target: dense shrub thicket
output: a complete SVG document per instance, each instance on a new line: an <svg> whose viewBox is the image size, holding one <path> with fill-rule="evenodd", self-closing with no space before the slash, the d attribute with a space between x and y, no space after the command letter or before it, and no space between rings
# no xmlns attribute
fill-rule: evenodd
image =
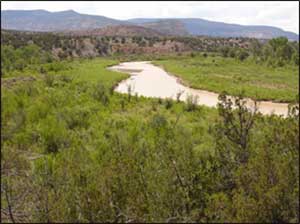
<svg viewBox="0 0 300 224"><path fill-rule="evenodd" d="M27 67L31 66L32 65L49 63L53 61L53 57L52 56L49 52L43 51L42 52L41 48L34 44L29 44L29 45L15 49L13 46L9 45L1 45L1 74L2 76L9 72L17 70L22 71Z"/></svg>
<svg viewBox="0 0 300 224"><path fill-rule="evenodd" d="M2 47L1 54L4 59L1 63L2 73L15 69L20 70L33 63L41 63L45 61L50 61L54 58L59 59L76 58L80 57L91 58L99 56L114 56L140 54L156 56L158 51L160 55L164 53L175 53L180 54L184 52L213 52L224 57L228 57L235 58L241 61L248 59L248 58L257 63L261 63L276 67L284 66L288 64L299 65L299 42L290 42L284 37L275 38L271 40L260 40L248 38L228 38L206 37L145 37L135 36L131 37L99 36L75 36L50 33L7 31L2 31L1 45ZM168 47L162 52L159 51L168 43Z"/></svg>
<svg viewBox="0 0 300 224"><path fill-rule="evenodd" d="M299 42L293 41L295 42L289 42L287 38L279 37L280 38L275 38L268 41L267 43L263 44L256 40L252 40L251 44L247 50L242 48L232 47L221 47L220 50L222 57L229 57L236 58L242 61L249 57L253 59L257 63L265 63L270 66L279 67L286 65L286 64L299 65Z"/></svg>
<svg viewBox="0 0 300 224"><path fill-rule="evenodd" d="M299 106L291 106L289 116L285 118L276 116L265 116L247 111L242 97L237 98L235 102L230 101L225 94L221 95L218 110L195 105L192 97L187 105L170 100L137 98L112 93L111 87L125 75L105 70L106 66L115 62L102 59L78 62L72 62L71 70L60 70L58 74L47 74L44 78L33 83L24 83L9 89L3 87L1 97L2 110L1 143L1 217L3 222L299 222ZM237 105L237 110L233 110L233 104Z"/></svg>

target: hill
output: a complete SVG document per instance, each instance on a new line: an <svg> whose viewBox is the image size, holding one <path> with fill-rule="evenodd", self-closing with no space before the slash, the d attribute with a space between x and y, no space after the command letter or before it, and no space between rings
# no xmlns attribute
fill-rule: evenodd
<svg viewBox="0 0 300 224"><path fill-rule="evenodd" d="M187 36L191 34L186 29L184 25L181 21L177 20L169 20L165 19L167 20L161 20L153 22L142 23L141 25L139 22L139 25L159 31L168 35L179 36Z"/></svg>
<svg viewBox="0 0 300 224"><path fill-rule="evenodd" d="M127 24L129 23L125 21L121 21L109 18L102 16L98 16L82 14L76 12L72 10L63 11L59 12L49 12L45 10L5 10L1 12L1 28L4 29L22 30L33 31L56 31L69 30L92 29L101 28L107 26L116 25Z"/></svg>
<svg viewBox="0 0 300 224"><path fill-rule="evenodd" d="M23 47L29 44L36 44L43 50L49 52L57 58L90 57L120 54L152 54L179 53L195 51L202 52L219 52L222 48L220 47L249 49L255 39L247 38L231 38L209 37L189 37L155 36L151 36L156 32L142 27L127 26L126 33L127 36L122 36L123 27L114 26L106 30L107 28L91 31L49 32L18 31L8 30L1 30L1 45L10 45L14 48L18 48ZM143 31L143 36L134 36L138 30ZM133 36L128 35L130 29Z"/></svg>
<svg viewBox="0 0 300 224"><path fill-rule="evenodd" d="M246 37L264 39L269 39L277 37L282 36L286 37L291 40L299 40L299 35L292 32L285 31L279 28L270 26L250 26L234 24L230 24L221 22L215 22L197 18L189 19L174 19L176 18L168 19L158 19L137 18L128 20L129 22L159 30L163 27L163 30L173 30L174 33L183 35L187 34L192 35L200 35L224 37ZM181 31L180 33L176 32L179 29L176 27L180 27ZM174 26L175 23L178 26Z"/></svg>
<svg viewBox="0 0 300 224"><path fill-rule="evenodd" d="M268 26L249 26L210 21L198 18L179 18L181 19L173 18L164 19L156 18L152 19L146 18L139 18L126 20L118 20L102 16L99 16L83 14L70 10L58 12L49 12L45 10L3 10L1 13L1 25L2 29L6 29L32 31L66 31L98 29L101 28L115 26L119 26L116 31L117 31L123 36L132 35L138 32L142 32L138 35L148 35L149 33L156 35L162 34L177 36L203 36L226 37L247 37L265 39L269 39L281 36L286 37L291 40L295 40L299 41L299 35L292 32L288 32L276 27ZM151 28L153 31L147 31L141 28L132 27L128 30L128 25L142 26L146 28ZM113 34L114 29L110 28L98 32L103 33ZM126 28L120 28L121 24ZM154 30L160 33L154 33Z"/></svg>
<svg viewBox="0 0 300 224"><path fill-rule="evenodd" d="M99 29L85 30L80 30L65 32L68 34L76 36L122 36L126 37L139 36L146 37L159 36L163 36L164 34L153 29L144 27L143 26L129 25L117 25L115 26L107 26Z"/></svg>

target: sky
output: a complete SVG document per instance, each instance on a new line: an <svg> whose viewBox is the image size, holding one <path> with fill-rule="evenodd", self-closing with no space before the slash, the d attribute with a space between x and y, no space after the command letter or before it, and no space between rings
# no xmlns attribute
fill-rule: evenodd
<svg viewBox="0 0 300 224"><path fill-rule="evenodd" d="M45 1L1 1L1 10L16 9L23 10L40 9L44 9L52 12L72 9L80 13L95 15L100 15L116 19L145 18L201 18L214 21L229 23L233 23L245 25L265 25L278 27L287 31L291 31L299 34L299 1L258 1L236 2L225 1L219 2L209 1L173 1L161 2L149 1L103 1L99 2L91 1L76 1L72 2L68 1L55 2Z"/></svg>

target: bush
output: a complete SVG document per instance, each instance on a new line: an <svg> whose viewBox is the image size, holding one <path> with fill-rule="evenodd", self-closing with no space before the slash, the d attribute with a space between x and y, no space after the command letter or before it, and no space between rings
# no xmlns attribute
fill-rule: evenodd
<svg viewBox="0 0 300 224"><path fill-rule="evenodd" d="M299 65L299 51L298 53L294 53L292 56L292 61L295 65Z"/></svg>
<svg viewBox="0 0 300 224"><path fill-rule="evenodd" d="M249 55L249 53L247 51L243 50L239 50L237 54L237 56L240 61L244 61Z"/></svg>
<svg viewBox="0 0 300 224"><path fill-rule="evenodd" d="M186 101L186 111L193 111L197 109L198 97L199 96L189 95L188 94Z"/></svg>
<svg viewBox="0 0 300 224"><path fill-rule="evenodd" d="M69 75L62 75L58 78L60 78L60 80L66 83L71 83L73 81L73 77Z"/></svg>
<svg viewBox="0 0 300 224"><path fill-rule="evenodd" d="M173 100L170 98L166 98L165 101L165 107L166 109L170 109L173 105Z"/></svg>
<svg viewBox="0 0 300 224"><path fill-rule="evenodd" d="M2 45L1 43L1 68L3 73L8 72L12 70L17 70L22 71L27 67L31 65L35 65L45 63L49 60L49 56L52 60L52 57L46 52L41 49L41 48L34 44L28 44L25 46L21 46L17 48L12 47L14 46L6 45Z"/></svg>
<svg viewBox="0 0 300 224"><path fill-rule="evenodd" d="M65 70L68 70L72 68L65 62L61 62L57 61L55 62L53 62L49 64L45 64L44 67L47 71L57 72Z"/></svg>
<svg viewBox="0 0 300 224"><path fill-rule="evenodd" d="M129 103L131 100L132 94L134 90L133 86L132 85L128 85L127 88L128 99Z"/></svg>
<svg viewBox="0 0 300 224"><path fill-rule="evenodd" d="M176 93L176 101L177 103L180 102L180 98L184 92L185 91L180 91Z"/></svg>
<svg viewBox="0 0 300 224"><path fill-rule="evenodd" d="M67 111L66 109L62 115L63 118L66 122L68 128L70 129L74 129L78 127L81 128L79 127L87 128L88 126L88 122L87 120L89 116L89 110L88 110L84 108L76 107L72 107L74 108L68 108Z"/></svg>
<svg viewBox="0 0 300 224"><path fill-rule="evenodd" d="M166 118L162 115L158 114L155 114L152 118L150 122L150 126L155 129L158 130L159 130L166 127L168 123Z"/></svg>
<svg viewBox="0 0 300 224"><path fill-rule="evenodd" d="M65 128L62 122L59 122L54 116L50 115L47 118L42 121L40 127L39 126L39 131L41 138L41 143L42 143L46 153L54 153L58 152L60 148L66 146L67 144L66 133Z"/></svg>
<svg viewBox="0 0 300 224"><path fill-rule="evenodd" d="M158 105L159 104L155 101L152 101L151 103L151 107L152 111L157 111Z"/></svg>
<svg viewBox="0 0 300 224"><path fill-rule="evenodd" d="M235 50L232 48L231 48L229 52L229 57L234 58L235 58L236 54Z"/></svg>
<svg viewBox="0 0 300 224"><path fill-rule="evenodd" d="M42 74L46 74L47 73L46 69L42 66L41 65L39 72Z"/></svg>
<svg viewBox="0 0 300 224"><path fill-rule="evenodd" d="M44 81L46 85L46 86L51 87L53 87L54 81L55 80L54 75L46 74L42 75L44 76Z"/></svg>
<svg viewBox="0 0 300 224"><path fill-rule="evenodd" d="M228 57L229 51L230 50L229 47L222 47L220 50L222 56L224 57Z"/></svg>
<svg viewBox="0 0 300 224"><path fill-rule="evenodd" d="M107 92L106 94L106 89L104 85L102 83L98 83L95 87L93 93L93 95L94 99L95 99L103 104L103 105L107 105L109 102L109 98Z"/></svg>
<svg viewBox="0 0 300 224"><path fill-rule="evenodd" d="M162 104L163 102L162 98L158 98L158 104Z"/></svg>
<svg viewBox="0 0 300 224"><path fill-rule="evenodd" d="M125 101L123 97L120 99L121 110L124 111L125 111Z"/></svg>

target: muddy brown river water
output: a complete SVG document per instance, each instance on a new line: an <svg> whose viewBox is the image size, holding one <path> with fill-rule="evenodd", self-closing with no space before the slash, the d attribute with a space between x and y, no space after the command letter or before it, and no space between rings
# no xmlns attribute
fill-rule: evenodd
<svg viewBox="0 0 300 224"><path fill-rule="evenodd" d="M131 74L130 78L127 79L119 83L115 89L115 91L122 93L128 93L128 86L131 86L132 90L132 94L137 94L141 96L163 98L169 98L176 99L177 93L182 92L180 99L182 101L186 101L187 97L191 95L198 98L197 104L201 105L205 105L211 107L216 107L218 102L218 98L219 94L212 92L203 90L193 89L189 87L183 85L179 82L177 78L167 73L166 71L159 67L154 65L147 61L140 61L138 62L125 62L115 66L110 67L109 69L126 73ZM288 112L288 103L277 103L269 101L258 101L258 110L263 114L273 114L286 116ZM247 107L253 109L254 105L253 100L247 98Z"/></svg>

